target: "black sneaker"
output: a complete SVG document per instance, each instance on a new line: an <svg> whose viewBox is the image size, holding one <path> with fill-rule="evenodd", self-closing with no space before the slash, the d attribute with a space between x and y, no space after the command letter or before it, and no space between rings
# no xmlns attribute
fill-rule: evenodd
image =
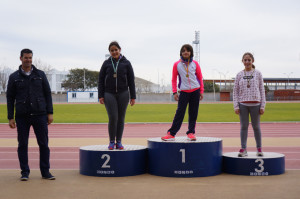
<svg viewBox="0 0 300 199"><path fill-rule="evenodd" d="M56 179L50 172L44 175L42 175L42 177L43 179L54 180Z"/></svg>
<svg viewBox="0 0 300 199"><path fill-rule="evenodd" d="M29 177L27 173L23 174L22 175L20 178L21 181L28 181Z"/></svg>

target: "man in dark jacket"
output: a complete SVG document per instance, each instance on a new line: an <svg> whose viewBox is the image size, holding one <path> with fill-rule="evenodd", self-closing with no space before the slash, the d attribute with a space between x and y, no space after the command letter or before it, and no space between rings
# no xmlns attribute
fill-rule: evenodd
<svg viewBox="0 0 300 199"><path fill-rule="evenodd" d="M21 181L27 181L30 173L28 162L28 143L30 126L33 126L39 147L40 153L40 169L43 179L55 180L55 177L49 172L50 166L49 160L50 156L50 151L48 145L48 125L53 122L53 109L51 91L48 81L44 72L32 65L32 58L33 54L30 49L22 49L20 59L23 65L20 65L18 70L10 75L7 88L7 107L9 124L10 128L15 128L17 125L18 141L18 154L21 170ZM13 116L15 111L15 117Z"/></svg>

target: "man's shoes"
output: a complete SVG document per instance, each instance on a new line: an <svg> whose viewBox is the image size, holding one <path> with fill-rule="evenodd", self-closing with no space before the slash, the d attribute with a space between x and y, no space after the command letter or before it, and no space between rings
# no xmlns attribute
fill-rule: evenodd
<svg viewBox="0 0 300 199"><path fill-rule="evenodd" d="M166 136L160 138L165 141L174 141L175 140L175 136L172 136L169 131Z"/></svg>
<svg viewBox="0 0 300 199"><path fill-rule="evenodd" d="M123 150L124 148L121 142L119 140L116 144L116 149Z"/></svg>
<svg viewBox="0 0 300 199"><path fill-rule="evenodd" d="M43 179L51 180L55 180L56 178L49 172L43 175L42 176Z"/></svg>
<svg viewBox="0 0 300 199"><path fill-rule="evenodd" d="M246 149L242 149L244 148L240 149L238 156L239 157L243 157L248 156Z"/></svg>
<svg viewBox="0 0 300 199"><path fill-rule="evenodd" d="M187 133L188 140L191 141L196 141L196 138L194 134L193 133L189 133L188 135Z"/></svg>
<svg viewBox="0 0 300 199"><path fill-rule="evenodd" d="M258 147L257 150L257 156L263 156L263 153L261 147Z"/></svg>
<svg viewBox="0 0 300 199"><path fill-rule="evenodd" d="M28 181L29 177L27 173L23 174L22 175L20 178L21 181Z"/></svg>

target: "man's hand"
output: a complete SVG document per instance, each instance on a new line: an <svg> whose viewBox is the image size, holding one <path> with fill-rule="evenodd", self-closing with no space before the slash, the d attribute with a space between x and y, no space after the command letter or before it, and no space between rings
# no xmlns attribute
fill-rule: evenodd
<svg viewBox="0 0 300 199"><path fill-rule="evenodd" d="M264 109L260 109L260 115L263 115L264 113Z"/></svg>
<svg viewBox="0 0 300 199"><path fill-rule="evenodd" d="M13 129L16 128L16 124L14 119L10 119L9 122L9 127Z"/></svg>
<svg viewBox="0 0 300 199"><path fill-rule="evenodd" d="M99 98L99 100L100 104L104 104L104 98Z"/></svg>
<svg viewBox="0 0 300 199"><path fill-rule="evenodd" d="M130 105L133 106L135 103L135 99L131 99L130 101Z"/></svg>
<svg viewBox="0 0 300 199"><path fill-rule="evenodd" d="M53 114L48 114L48 125L50 125L53 121Z"/></svg>

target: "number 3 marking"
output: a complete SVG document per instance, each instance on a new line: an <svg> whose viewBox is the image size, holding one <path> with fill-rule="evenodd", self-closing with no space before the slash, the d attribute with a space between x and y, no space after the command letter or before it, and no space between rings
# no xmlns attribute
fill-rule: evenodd
<svg viewBox="0 0 300 199"><path fill-rule="evenodd" d="M108 164L110 160L110 156L107 154L103 154L101 158L102 159L107 158L105 162L104 163L101 168L110 168L110 164L109 166Z"/></svg>
<svg viewBox="0 0 300 199"><path fill-rule="evenodd" d="M263 172L264 171L264 167L263 166L264 162L263 159L256 159L255 163L260 162L260 164L258 166L261 168L259 169L255 168L255 172Z"/></svg>

